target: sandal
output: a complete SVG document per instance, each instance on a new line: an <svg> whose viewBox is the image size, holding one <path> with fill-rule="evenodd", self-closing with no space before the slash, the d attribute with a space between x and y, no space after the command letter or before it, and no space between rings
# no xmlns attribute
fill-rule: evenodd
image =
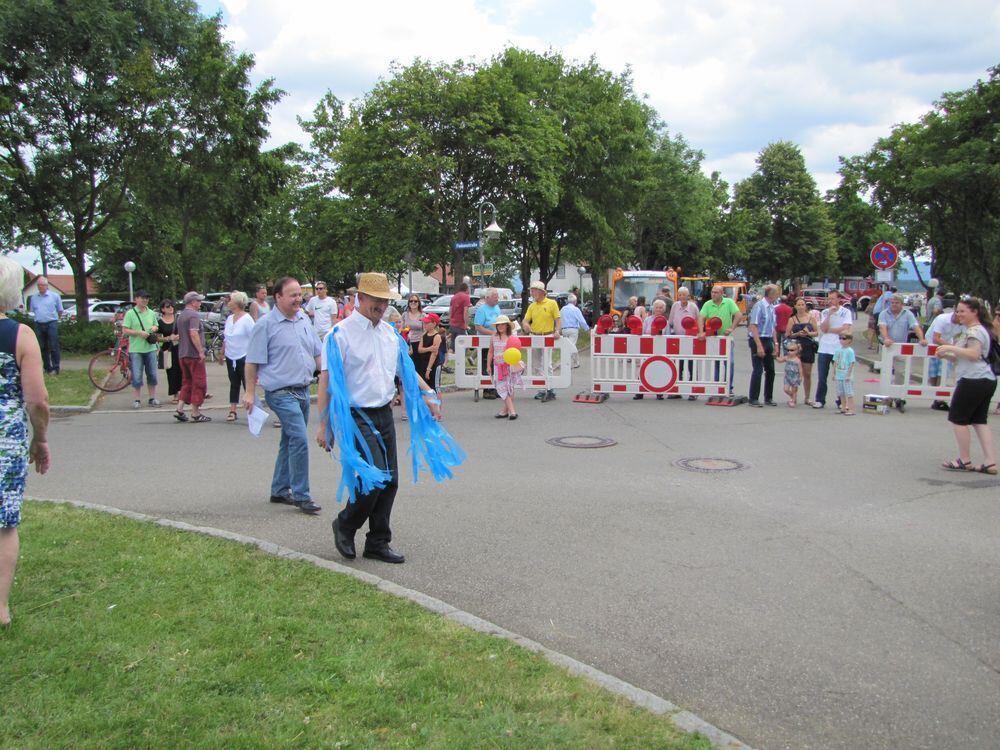
<svg viewBox="0 0 1000 750"><path fill-rule="evenodd" d="M173 415L176 420L180 422L185 422L190 421L188 417L183 411L176 410Z"/></svg>
<svg viewBox="0 0 1000 750"><path fill-rule="evenodd" d="M791 400L790 399L787 403L788 407L793 408L797 407L796 406L796 402Z"/></svg>
<svg viewBox="0 0 1000 750"><path fill-rule="evenodd" d="M211 418L204 414L199 414L191 418L191 421L197 423L209 422L212 421Z"/></svg>
<svg viewBox="0 0 1000 750"><path fill-rule="evenodd" d="M509 414L505 412L501 413L497 413L495 416L496 420L497 419L509 418Z"/></svg>
<svg viewBox="0 0 1000 750"><path fill-rule="evenodd" d="M846 410L842 412L843 415L848 416L853 416L857 413L851 410Z"/></svg>
<svg viewBox="0 0 1000 750"><path fill-rule="evenodd" d="M401 421L408 421L408 417L406 414L402 414L401 417Z"/></svg>
<svg viewBox="0 0 1000 750"><path fill-rule="evenodd" d="M942 464L941 467L947 470L956 471L969 471L972 464L972 461L964 462L959 458Z"/></svg>
<svg viewBox="0 0 1000 750"><path fill-rule="evenodd" d="M991 464L987 465L983 464L978 467L970 470L990 475L997 475L998 471L995 464Z"/></svg>
<svg viewBox="0 0 1000 750"><path fill-rule="evenodd" d="M227 422L233 422L237 421L237 412L233 411L230 411L227 416L226 419Z"/></svg>

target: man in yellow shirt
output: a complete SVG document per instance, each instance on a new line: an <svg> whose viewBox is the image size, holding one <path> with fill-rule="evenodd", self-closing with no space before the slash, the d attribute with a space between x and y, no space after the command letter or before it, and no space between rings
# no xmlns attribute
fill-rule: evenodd
<svg viewBox="0 0 1000 750"><path fill-rule="evenodd" d="M533 335L550 335L559 338L561 330L561 324L559 307L555 300L547 298L547 290L541 281L531 283L529 293L532 300L524 314L522 322L525 333ZM544 349L536 348L532 350L533 374L538 375L544 371ZM553 390L544 390L536 394L535 398L544 402L554 400L556 396Z"/></svg>

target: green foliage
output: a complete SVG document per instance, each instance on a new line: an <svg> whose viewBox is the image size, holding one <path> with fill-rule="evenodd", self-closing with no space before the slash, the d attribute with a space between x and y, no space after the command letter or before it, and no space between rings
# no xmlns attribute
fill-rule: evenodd
<svg viewBox="0 0 1000 750"><path fill-rule="evenodd" d="M990 69L988 78L961 92L948 93L917 123L899 125L855 163L865 187L871 191L872 202L887 221L902 229L909 249L933 252L935 275L952 288L997 300L1000 296L1000 66Z"/></svg>
<svg viewBox="0 0 1000 750"><path fill-rule="evenodd" d="M115 341L114 328L111 324L93 321L87 322L78 320L60 322L59 326L60 346L62 351L69 353L92 354L114 345Z"/></svg>
<svg viewBox="0 0 1000 750"><path fill-rule="evenodd" d="M237 55L223 39L220 19L201 17L190 0L89 0L55 5L44 0L0 4L0 42L7 53L0 60L0 183L13 217L0 216L0 231L9 222L26 242L41 234L66 258L77 280L78 304L84 311L83 275L88 258L94 258L94 275L105 287L124 288L123 260L134 260L140 265L140 283L161 295L219 283L228 287L241 278L263 242L267 206L287 178L286 151L260 153L267 133L268 110L282 95L267 80L255 88L250 85L251 56Z"/></svg>
<svg viewBox="0 0 1000 750"><path fill-rule="evenodd" d="M93 512L28 502L22 525L22 554L12 598L13 627L0 630L5 679L12 688L4 693L4 745L28 749L237 747L242 748L507 748L661 748L665 750L708 750L712 745L703 736L683 734L665 717L640 709L510 642L473 631L353 579L300 562L265 555L251 547Z"/></svg>
<svg viewBox="0 0 1000 750"><path fill-rule="evenodd" d="M788 142L778 142L768 146L758 155L756 172L735 186L731 228L733 240L744 259L743 264L749 278L760 280L777 280L829 273L835 268L836 250L833 229L825 206L818 193L815 181L806 169L804 159L798 147Z"/></svg>

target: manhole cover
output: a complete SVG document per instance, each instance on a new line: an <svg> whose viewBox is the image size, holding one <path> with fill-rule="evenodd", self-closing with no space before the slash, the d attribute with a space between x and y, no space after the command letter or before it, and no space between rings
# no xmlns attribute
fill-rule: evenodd
<svg viewBox="0 0 1000 750"><path fill-rule="evenodd" d="M546 440L547 443L558 447L571 448L602 448L614 446L618 443L614 439L592 436L576 435L551 438Z"/></svg>
<svg viewBox="0 0 1000 750"><path fill-rule="evenodd" d="M713 473L729 471L737 471L749 468L746 464L732 459L718 458L682 458L673 463L680 468L690 471L705 473Z"/></svg>

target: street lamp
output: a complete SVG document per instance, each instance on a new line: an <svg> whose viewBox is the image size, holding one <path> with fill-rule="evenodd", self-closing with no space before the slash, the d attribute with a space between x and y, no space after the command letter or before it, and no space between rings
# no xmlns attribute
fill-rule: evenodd
<svg viewBox="0 0 1000 750"><path fill-rule="evenodd" d="M494 239L502 235L503 231L496 221L497 209L491 202L484 201L479 205L478 214L479 218L478 227L478 240L480 265L482 285L485 287L485 270L484 239ZM489 207L492 212L492 221L488 226L484 228L483 223L483 211L485 207Z"/></svg>
<svg viewBox="0 0 1000 750"><path fill-rule="evenodd" d="M585 267L579 266L577 269L579 277L579 287L580 297L579 301L582 307L583 299L583 277L587 271Z"/></svg>
<svg viewBox="0 0 1000 750"><path fill-rule="evenodd" d="M132 274L136 269L136 265L133 261L129 261L124 264L124 270L128 273L129 281L129 301L132 301L134 299L133 288L133 281Z"/></svg>

